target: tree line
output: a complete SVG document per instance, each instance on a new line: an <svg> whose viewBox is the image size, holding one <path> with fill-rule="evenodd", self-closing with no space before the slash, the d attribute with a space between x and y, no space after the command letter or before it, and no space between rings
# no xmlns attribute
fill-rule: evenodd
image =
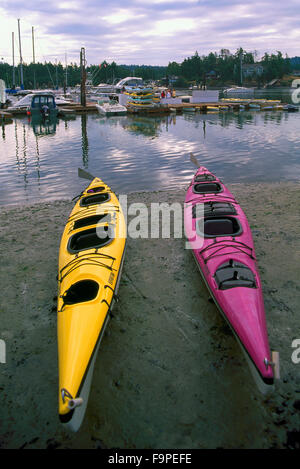
<svg viewBox="0 0 300 469"><path fill-rule="evenodd" d="M240 48L233 54L227 49L223 49L218 53L211 52L206 56L200 56L197 51L192 57L185 58L182 63L172 62L168 63L167 72L168 75L178 77L178 82L182 83L188 81L203 82L209 79L214 80L220 84L224 83L233 82L240 85L242 80L246 80L241 74L241 70L242 64L252 64L257 63L257 52L248 52ZM259 62L263 68L263 73L252 77L258 81L265 82L275 78L282 78L284 74L289 73L292 71L290 59L286 56L284 58L282 52L278 51L274 54L265 53Z"/></svg>
<svg viewBox="0 0 300 469"><path fill-rule="evenodd" d="M43 88L58 88L66 86L71 87L81 83L81 71L80 66L75 63L71 63L66 67L60 63L54 64L50 62L25 64L23 62L23 83L25 89ZM134 65L117 65L115 62L109 63L105 61L98 65L92 65L86 68L86 79L95 86L101 83L113 83L128 76L135 76L143 78L145 80L161 80L166 74L166 67L160 66ZM21 82L21 78L20 65L14 68L7 63L0 63L0 78L4 80L8 88L12 88L13 84L20 86ZM15 80L12 79L15 75Z"/></svg>
<svg viewBox="0 0 300 469"><path fill-rule="evenodd" d="M172 79L175 86L185 86L192 82L199 83L209 80L218 84L235 83L240 85L241 77L241 64L253 64L257 62L257 52L248 52L240 48L233 54L227 49L222 49L219 53L211 52L207 55L199 55L197 51L190 57L185 58L181 63L169 62L168 66L130 65L118 65L114 62L110 63L104 61L100 64L87 67L87 79L95 86L101 83L112 83L128 76L136 76L151 81L165 80ZM81 73L80 66L75 63L70 63L67 67L59 63L44 62L38 63L23 64L23 81L25 89L42 88L57 88L67 86L73 87L81 82ZM259 62L263 67L262 75L251 77L263 83L275 78L281 78L284 74L292 72L292 61L278 50L276 54L265 53ZM15 84L21 85L20 66L14 68L7 63L0 63L0 76L6 83L7 87L13 87L13 75L15 75Z"/></svg>

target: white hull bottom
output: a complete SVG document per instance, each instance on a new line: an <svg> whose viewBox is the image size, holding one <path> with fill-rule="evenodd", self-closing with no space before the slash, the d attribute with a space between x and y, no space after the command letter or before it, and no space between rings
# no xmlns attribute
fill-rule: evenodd
<svg viewBox="0 0 300 469"><path fill-rule="evenodd" d="M94 368L99 348L107 325L109 321L110 317L109 312L104 323L98 343L94 352L92 360L89 366L89 369L84 382L79 396L76 397L83 399L82 405L76 407L73 413L72 418L68 422L63 424L64 428L65 428L73 432L77 432L81 425L84 418L87 406L92 380ZM120 267L119 274L116 286L114 295L116 295L118 291L122 272L125 256L126 247L125 246L122 262ZM111 304L110 311L113 309L115 301L114 297Z"/></svg>

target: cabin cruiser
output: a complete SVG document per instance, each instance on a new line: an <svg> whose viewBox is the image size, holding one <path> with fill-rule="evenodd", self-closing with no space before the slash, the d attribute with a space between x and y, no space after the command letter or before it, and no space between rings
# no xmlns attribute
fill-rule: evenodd
<svg viewBox="0 0 300 469"><path fill-rule="evenodd" d="M46 116L53 115L57 115L58 112L56 100L54 94L49 92L39 92L28 94L16 102L10 107L7 109L8 111L21 110L25 111L29 115L42 115Z"/></svg>
<svg viewBox="0 0 300 469"><path fill-rule="evenodd" d="M51 93L39 93L32 96L30 106L27 112L28 115L37 116L41 115L44 117L57 116L58 111L54 95Z"/></svg>
<svg viewBox="0 0 300 469"><path fill-rule="evenodd" d="M254 88L239 87L237 86L235 87L229 88L224 90L223 92L225 96L233 96L243 94L254 94Z"/></svg>
<svg viewBox="0 0 300 469"><path fill-rule="evenodd" d="M120 80L115 86L115 92L120 93L125 89L129 88L133 88L142 87L143 85L143 79L139 77L127 77L125 78Z"/></svg>
<svg viewBox="0 0 300 469"><path fill-rule="evenodd" d="M46 91L38 91L27 94L20 99L14 102L12 106L7 109L14 110L18 109L21 110L26 110L31 107L33 99L33 98L40 96L47 96L50 98L45 99L50 101L51 103L53 99L54 101L55 106L50 106L53 107L65 105L72 104L70 103L74 102L69 99L66 99L62 96L55 96L55 94L51 91ZM40 99L36 98L36 102L40 101Z"/></svg>

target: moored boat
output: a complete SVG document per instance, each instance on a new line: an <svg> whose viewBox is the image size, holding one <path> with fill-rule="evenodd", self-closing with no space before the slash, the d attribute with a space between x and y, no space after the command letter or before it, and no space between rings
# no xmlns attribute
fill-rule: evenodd
<svg viewBox="0 0 300 469"><path fill-rule="evenodd" d="M279 376L279 360L277 352L271 355L269 347L261 282L258 270L251 231L246 217L242 209L226 186L217 177L202 166L195 174L186 194L184 219L186 236L191 246L199 270L212 297L223 316L230 326L240 345L250 366L259 389L265 393L272 389L274 378Z"/></svg>
<svg viewBox="0 0 300 469"><path fill-rule="evenodd" d="M8 108L11 112L18 111L23 111L30 115L56 116L58 113L56 98L52 92L38 91L40 92L30 93L28 94L13 104L12 106ZM64 102L67 104L67 101Z"/></svg>
<svg viewBox="0 0 300 469"><path fill-rule="evenodd" d="M103 102L101 99L96 105L96 107L99 113L103 115L109 116L116 115L123 115L127 113L127 108L124 106L118 103L117 101L111 100L108 102Z"/></svg>
<svg viewBox="0 0 300 469"><path fill-rule="evenodd" d="M88 400L94 366L99 346L118 290L124 258L126 235L126 226L121 206L116 196L106 184L98 178L94 178L90 185L81 193L67 221L61 240L59 255L57 322L58 337L59 398L59 417L62 423L66 424L72 431L77 431L83 420Z"/></svg>
<svg viewBox="0 0 300 469"><path fill-rule="evenodd" d="M41 115L44 117L57 116L58 110L56 104L54 95L51 93L40 93L32 96L31 103L29 108L27 114L32 115Z"/></svg>

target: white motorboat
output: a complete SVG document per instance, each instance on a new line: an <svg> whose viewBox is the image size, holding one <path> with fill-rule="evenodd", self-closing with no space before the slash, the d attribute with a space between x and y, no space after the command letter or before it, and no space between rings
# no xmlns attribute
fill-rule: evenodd
<svg viewBox="0 0 300 469"><path fill-rule="evenodd" d="M102 115L110 116L113 115L123 115L127 113L127 108L124 106L113 100L111 100L108 102L99 101L96 105L98 112Z"/></svg>
<svg viewBox="0 0 300 469"><path fill-rule="evenodd" d="M100 92L101 93L111 93L115 91L115 86L113 84L101 83L100 83L93 89L97 92L96 93Z"/></svg>
<svg viewBox="0 0 300 469"><path fill-rule="evenodd" d="M142 87L143 85L143 79L139 77L126 77L118 82L115 86L115 92L120 93L127 87L135 88L138 87Z"/></svg>
<svg viewBox="0 0 300 469"><path fill-rule="evenodd" d="M32 104L33 98L34 98L41 95L44 95L53 96L54 106L67 105L71 104L72 102L71 100L67 100L62 97L58 96L54 96L56 95L51 91L43 90L41 91L36 91L32 93L27 94L17 101L14 102L13 105L8 108L8 110L15 110L17 109L22 110L26 110L30 108Z"/></svg>
<svg viewBox="0 0 300 469"><path fill-rule="evenodd" d="M95 90L97 91L90 93L92 94L87 95L89 101L92 102L97 102L98 104L102 102L111 102L109 101L114 100L118 101L118 96L116 93L110 92L100 92L99 90Z"/></svg>
<svg viewBox="0 0 300 469"><path fill-rule="evenodd" d="M224 95L227 96L231 96L249 94L254 94L254 88L239 87L237 86L238 87L229 88L224 90Z"/></svg>

